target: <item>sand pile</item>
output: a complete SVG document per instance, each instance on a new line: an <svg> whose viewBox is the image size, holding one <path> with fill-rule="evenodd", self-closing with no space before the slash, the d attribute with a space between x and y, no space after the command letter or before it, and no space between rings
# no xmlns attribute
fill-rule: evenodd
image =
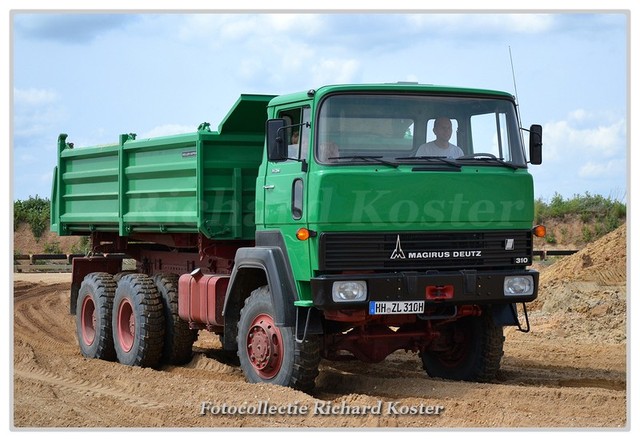
<svg viewBox="0 0 640 441"><path fill-rule="evenodd" d="M541 270L539 298L531 304L530 310L542 317L546 317L543 321L551 320L559 330L559 335L606 342L622 342L626 340L626 307L627 257L626 224L622 226L597 241L590 244L574 255L563 258L552 265Z"/></svg>
<svg viewBox="0 0 640 441"><path fill-rule="evenodd" d="M595 282L604 286L626 285L627 263L626 254L627 243L626 224L590 244L574 255L564 258L546 269L541 274L541 285L545 285L559 281L572 281Z"/></svg>

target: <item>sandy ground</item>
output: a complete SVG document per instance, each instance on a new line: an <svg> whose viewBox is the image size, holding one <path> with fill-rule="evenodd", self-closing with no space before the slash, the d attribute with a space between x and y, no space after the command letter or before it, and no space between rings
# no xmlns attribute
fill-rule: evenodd
<svg viewBox="0 0 640 441"><path fill-rule="evenodd" d="M111 362L84 359L79 353L74 330L74 317L68 314L69 274L14 274L13 313L13 394L11 425L15 430L41 428L337 428L601 428L622 430L628 427L626 269L626 235L623 228L573 256L541 269L544 286L530 312L531 332L525 334L513 328L506 329L505 353L497 381L489 384L454 382L429 378L422 369L417 354L398 351L379 364L355 362L322 362L315 392L311 395L281 387L247 384L236 362L222 351L216 336L202 331L194 347L194 360L186 366L164 366L157 370L125 366ZM358 410L367 406L374 410L364 415L346 414L344 409ZM333 408L337 415L326 414Z"/></svg>

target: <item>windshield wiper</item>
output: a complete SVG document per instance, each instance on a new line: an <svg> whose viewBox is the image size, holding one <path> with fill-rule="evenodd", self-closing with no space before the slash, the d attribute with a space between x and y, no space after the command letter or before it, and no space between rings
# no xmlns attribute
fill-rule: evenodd
<svg viewBox="0 0 640 441"><path fill-rule="evenodd" d="M457 158L457 160L463 160L461 161L470 160L478 160L482 161L493 162L515 170L521 168L520 166L507 162L500 158L498 158L494 155L490 153L475 153L470 155L465 155L461 157Z"/></svg>
<svg viewBox="0 0 640 441"><path fill-rule="evenodd" d="M342 160L340 159L371 161L390 166L394 168L398 168L398 164L395 164L382 159L384 156L368 156L358 155L356 156L343 156L329 157L328 160Z"/></svg>
<svg viewBox="0 0 640 441"><path fill-rule="evenodd" d="M461 168L461 165L456 163L455 161L448 158L444 156L411 156L409 157L398 157L394 159L399 160L421 160L432 161L432 160L446 164L456 168Z"/></svg>

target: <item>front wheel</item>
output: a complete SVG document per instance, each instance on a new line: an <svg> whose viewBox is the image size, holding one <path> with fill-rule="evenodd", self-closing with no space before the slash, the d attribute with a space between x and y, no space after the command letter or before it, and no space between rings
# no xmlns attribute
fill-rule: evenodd
<svg viewBox="0 0 640 441"><path fill-rule="evenodd" d="M245 304L240 313L237 341L238 345L238 356L241 367L248 381L252 383L266 383L284 386L304 391L309 391L313 389L320 361L319 341L316 336L308 336L304 342L298 343L294 337L294 328L289 327L283 328L275 325L275 314L268 285L257 289L245 300Z"/></svg>
<svg viewBox="0 0 640 441"><path fill-rule="evenodd" d="M436 350L422 351L421 356L424 368L428 376L454 380L488 382L494 380L499 369L503 351L504 336L502 327L494 324L490 311L486 310L478 317L466 317L449 324L442 331L444 341L439 344L440 348Z"/></svg>

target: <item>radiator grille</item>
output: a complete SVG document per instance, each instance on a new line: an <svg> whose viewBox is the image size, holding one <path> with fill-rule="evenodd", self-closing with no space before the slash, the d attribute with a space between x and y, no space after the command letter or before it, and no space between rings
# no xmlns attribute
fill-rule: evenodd
<svg viewBox="0 0 640 441"><path fill-rule="evenodd" d="M528 230L507 231L426 232L404 233L322 233L320 237L320 270L327 271L371 270L388 270L395 271L408 270L451 269L464 268L469 269L522 267L531 263L532 255L532 233Z"/></svg>

